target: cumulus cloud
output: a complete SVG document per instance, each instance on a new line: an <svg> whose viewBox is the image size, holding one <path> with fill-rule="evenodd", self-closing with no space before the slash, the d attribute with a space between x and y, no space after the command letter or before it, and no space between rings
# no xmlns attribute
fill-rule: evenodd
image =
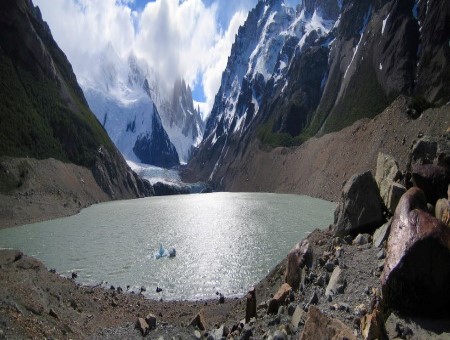
<svg viewBox="0 0 450 340"><path fill-rule="evenodd" d="M120 57L126 58L131 51L146 61L161 77L167 88L171 87L176 77L182 77L193 87L202 86L207 101L201 107L208 113L212 107L215 95L219 88L222 74L238 29L244 22L250 9L257 4L257 0L230 1L226 0L159 0L148 2L142 10L133 10L134 0L33 0L40 7L44 18L48 23L57 42L69 58L78 77L89 77L101 51L111 44Z"/></svg>

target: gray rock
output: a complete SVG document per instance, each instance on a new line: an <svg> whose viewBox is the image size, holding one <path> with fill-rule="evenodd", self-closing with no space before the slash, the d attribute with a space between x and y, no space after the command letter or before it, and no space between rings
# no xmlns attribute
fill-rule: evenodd
<svg viewBox="0 0 450 340"><path fill-rule="evenodd" d="M286 333L282 332L279 330L278 330L274 332L273 337L272 339L275 340L286 340L288 339Z"/></svg>
<svg viewBox="0 0 450 340"><path fill-rule="evenodd" d="M406 192L406 188L402 185L394 182L390 187L388 192L388 196L386 202L385 201L386 206L391 213L392 214L394 214L397 206L399 202L402 195Z"/></svg>
<svg viewBox="0 0 450 340"><path fill-rule="evenodd" d="M285 281L292 287L297 290L302 279L302 269L306 266L311 267L312 263L312 257L313 251L311 246L309 242L305 239L295 245L293 249L289 253L287 257L288 261L286 271L286 277Z"/></svg>
<svg viewBox="0 0 450 340"><path fill-rule="evenodd" d="M368 244L370 239L370 235L368 234L358 234L356 238L353 240L353 244L356 245L363 245Z"/></svg>
<svg viewBox="0 0 450 340"><path fill-rule="evenodd" d="M329 282L326 288L325 295L328 299L328 296L333 296L336 294L342 293L346 286L346 281L343 274L343 271L338 265L334 270L332 274Z"/></svg>
<svg viewBox="0 0 450 340"><path fill-rule="evenodd" d="M392 156L381 153L378 153L377 166L375 179L379 189L381 197L386 207L393 213L398 202L401 196L406 190L404 187L394 182L401 176L398 165L396 161ZM400 190L402 187L404 190Z"/></svg>
<svg viewBox="0 0 450 340"><path fill-rule="evenodd" d="M201 338L201 333L197 330L195 330L194 333L194 338L198 340L202 339Z"/></svg>
<svg viewBox="0 0 450 340"><path fill-rule="evenodd" d="M253 335L253 331L251 327L247 324L246 324L243 329L241 333L241 335L240 339L243 340L249 340Z"/></svg>
<svg viewBox="0 0 450 340"><path fill-rule="evenodd" d="M148 325L150 330L152 330L156 328L157 320L155 315L150 313L146 316L145 321L146 321Z"/></svg>
<svg viewBox="0 0 450 340"><path fill-rule="evenodd" d="M392 221L392 217L391 219L376 230L373 236L373 245L376 247L381 247L384 241L388 238Z"/></svg>
<svg viewBox="0 0 450 340"><path fill-rule="evenodd" d="M315 305L319 302L319 298L318 297L317 292L314 291L314 292L310 299L308 303L308 305Z"/></svg>
<svg viewBox="0 0 450 340"><path fill-rule="evenodd" d="M334 222L336 236L342 236L359 233L367 231L369 232L382 223L383 219L383 210L382 201L380 197L378 187L370 171L364 173L353 175L345 185L342 192L340 201L335 211Z"/></svg>
<svg viewBox="0 0 450 340"><path fill-rule="evenodd" d="M291 319L291 325L293 326L294 330L297 330L298 326L302 321L304 317L305 312L304 311L299 305L297 305Z"/></svg>
<svg viewBox="0 0 450 340"><path fill-rule="evenodd" d="M377 254L377 259L380 260L384 259L385 257L385 253L384 249L380 249L380 250Z"/></svg>
<svg viewBox="0 0 450 340"><path fill-rule="evenodd" d="M298 304L294 303L291 302L288 306L288 315L291 316L293 315L296 309L297 305Z"/></svg>
<svg viewBox="0 0 450 340"><path fill-rule="evenodd" d="M328 262L326 263L325 263L324 267L328 272L332 272L334 269L335 268L335 264L332 262Z"/></svg>

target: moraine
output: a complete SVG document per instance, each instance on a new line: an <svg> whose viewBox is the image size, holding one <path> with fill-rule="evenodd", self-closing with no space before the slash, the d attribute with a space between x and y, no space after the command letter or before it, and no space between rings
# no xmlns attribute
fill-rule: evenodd
<svg viewBox="0 0 450 340"><path fill-rule="evenodd" d="M285 257L290 248L314 229L328 226L332 221L334 203L304 196L260 193L215 193L165 197L155 197L135 200L111 202L96 205L83 210L76 216L18 227L0 230L0 247L19 249L42 260L48 268L55 268L58 272L68 276L74 271L78 273L78 282L92 285L101 282L107 287L111 285L125 287L130 284L130 290L139 291L140 287L146 287L146 296L164 300L183 299L195 300L214 297L217 291L229 297L242 295L253 285L263 278L273 266ZM175 247L178 252L175 258L154 259L154 254L161 242L165 247ZM164 290L156 294L156 286Z"/></svg>

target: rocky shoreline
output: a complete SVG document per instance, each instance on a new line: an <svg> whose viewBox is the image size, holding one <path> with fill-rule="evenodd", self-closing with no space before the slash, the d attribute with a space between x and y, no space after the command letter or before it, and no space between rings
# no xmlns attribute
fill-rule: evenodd
<svg viewBox="0 0 450 340"><path fill-rule="evenodd" d="M11 339L36 338L107 339L139 339L143 337L151 339L450 339L449 289L450 285L450 208L448 197L450 166L450 133L437 137L423 136L413 144L407 167L401 170L394 158L379 153L375 177L369 172L353 175L344 185L333 223L327 230L316 230L294 247L285 259L243 298L229 298L218 295L217 300L197 301L158 301L146 299L143 295L125 292L123 288L84 287L45 268L40 261L13 250L0 250L0 338Z"/></svg>

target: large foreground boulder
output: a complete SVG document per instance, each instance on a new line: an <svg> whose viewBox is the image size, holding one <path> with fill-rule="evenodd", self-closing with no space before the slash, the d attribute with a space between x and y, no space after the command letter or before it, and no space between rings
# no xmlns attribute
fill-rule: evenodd
<svg viewBox="0 0 450 340"><path fill-rule="evenodd" d="M312 248L309 242L305 239L295 245L293 249L289 253L287 257L286 276L285 280L294 290L298 290L301 279L302 268L306 266L311 267L313 258L313 253Z"/></svg>
<svg viewBox="0 0 450 340"><path fill-rule="evenodd" d="M355 235L359 233L372 232L378 227L383 224L383 210L382 201L380 197L378 187L370 171L364 173L353 175L344 186L340 201L335 211L334 221L335 227L335 234L340 237L351 234Z"/></svg>
<svg viewBox="0 0 450 340"><path fill-rule="evenodd" d="M326 340L357 340L353 333L352 330L345 325L339 320L330 318L323 314L318 308L314 306L310 306L308 312L306 323L302 333L299 340L317 339Z"/></svg>
<svg viewBox="0 0 450 340"><path fill-rule="evenodd" d="M406 315L441 316L450 316L450 228L437 219L426 212L427 204L423 191L418 188L413 187L402 196L392 221L391 230L387 246L387 252L384 270L381 277L383 294L383 300L385 311L396 310Z"/></svg>

